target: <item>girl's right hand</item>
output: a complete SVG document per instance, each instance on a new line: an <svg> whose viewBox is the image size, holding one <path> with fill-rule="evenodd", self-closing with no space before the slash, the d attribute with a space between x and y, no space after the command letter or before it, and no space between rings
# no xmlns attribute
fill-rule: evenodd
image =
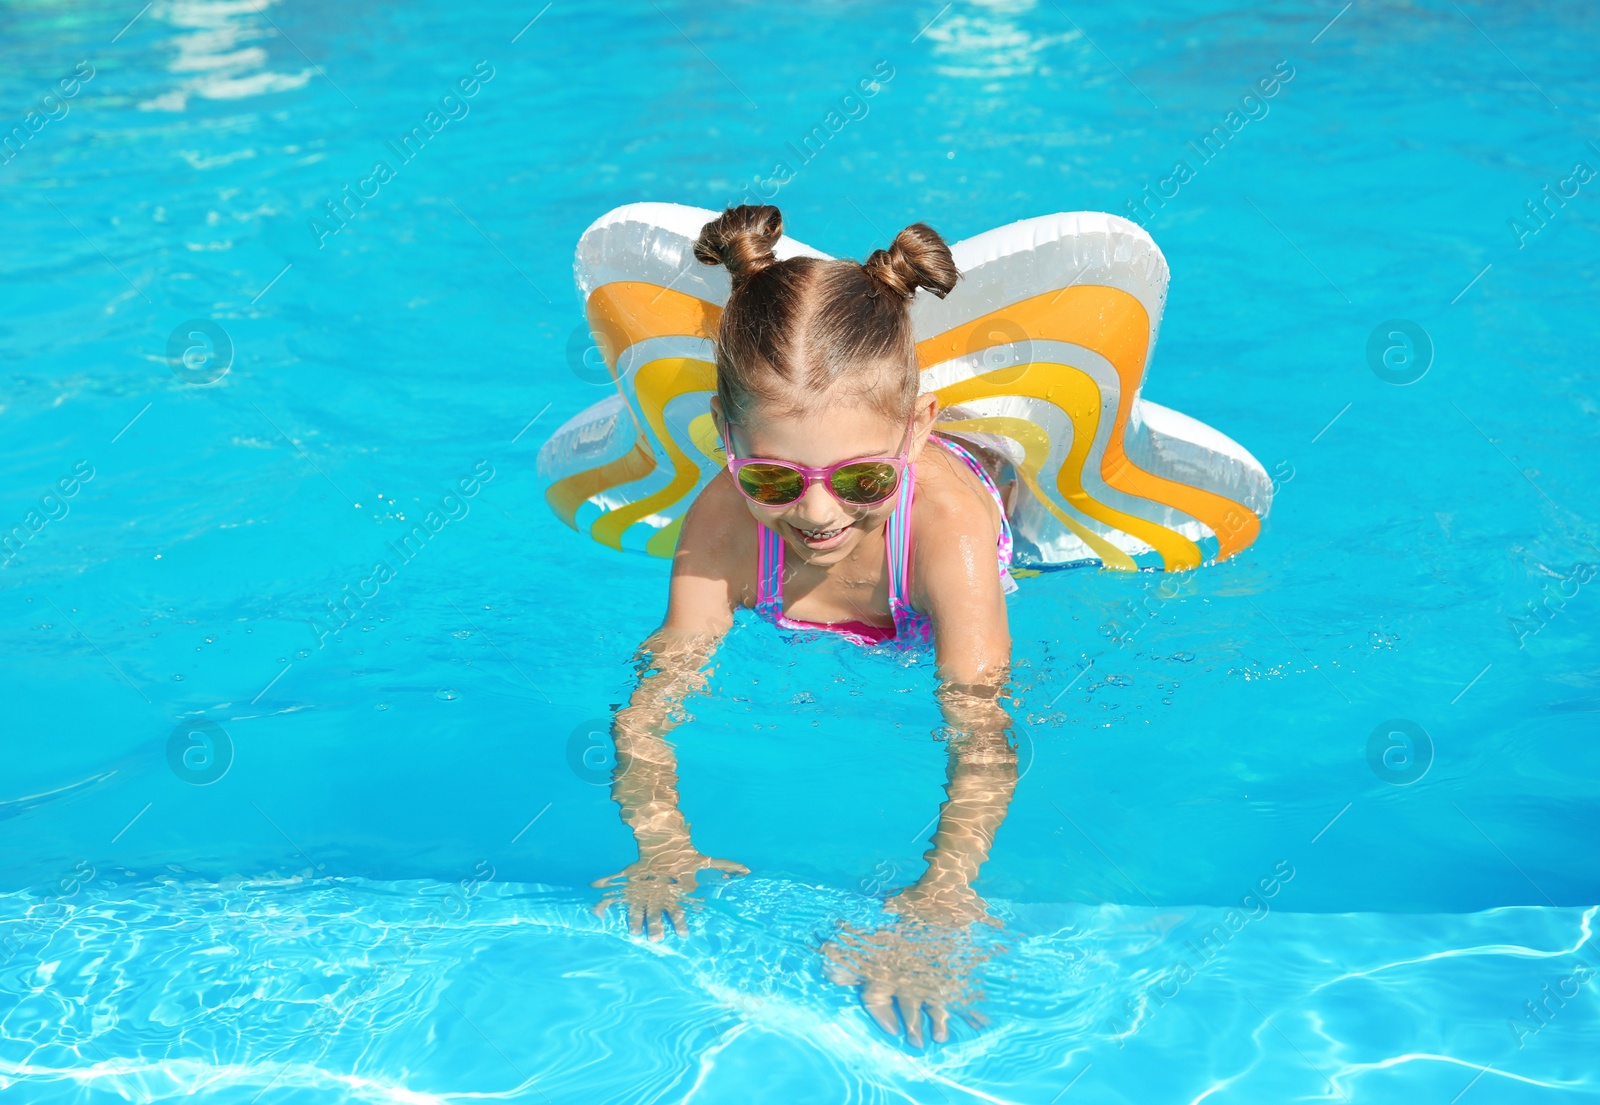
<svg viewBox="0 0 1600 1105"><path fill-rule="evenodd" d="M700 870L709 868L729 877L748 874L750 869L736 862L704 856L686 840L681 844L656 850L632 863L616 874L594 881L591 885L609 890L594 907L596 917L603 917L610 906L619 901L627 902L630 933L638 936L647 925L651 941L661 940L665 934L665 921L670 918L680 938L689 935L684 908L697 888Z"/></svg>

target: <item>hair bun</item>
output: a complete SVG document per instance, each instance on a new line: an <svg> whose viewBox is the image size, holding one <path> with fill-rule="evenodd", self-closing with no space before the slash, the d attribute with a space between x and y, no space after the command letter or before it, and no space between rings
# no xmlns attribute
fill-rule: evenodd
<svg viewBox="0 0 1600 1105"><path fill-rule="evenodd" d="M887 250L877 250L869 256L862 266L871 281L909 300L919 288L926 288L942 299L953 289L959 276L949 247L937 232L924 223L914 223L900 232Z"/></svg>
<svg viewBox="0 0 1600 1105"><path fill-rule="evenodd" d="M735 286L776 263L774 249L782 235L783 224L780 210L771 206L743 205L726 209L723 214L704 226L694 246L694 256L704 264L713 265L721 264L728 270Z"/></svg>

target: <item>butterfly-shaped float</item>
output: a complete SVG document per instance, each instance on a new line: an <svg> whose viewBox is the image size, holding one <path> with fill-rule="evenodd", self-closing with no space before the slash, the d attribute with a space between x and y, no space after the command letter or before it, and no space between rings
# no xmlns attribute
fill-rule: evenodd
<svg viewBox="0 0 1600 1105"><path fill-rule="evenodd" d="M1255 541L1271 502L1272 482L1261 464L1244 448L1210 426L1138 396L1163 310L1170 271L1160 250L1140 227L1113 214L1058 213L1005 225L952 246L961 279L945 300L920 292L911 305L923 393L934 392L941 402L936 431L1002 458L1016 482L1009 507L1018 565L1042 568L1091 563L1118 570L1185 570L1235 555ZM638 203L616 208L589 227L578 244L574 271L592 333L618 390L570 419L542 446L538 460L549 504L563 521L609 547L671 557L688 504L726 462L707 402L715 388L714 339L730 286L727 270L695 260L692 243L718 212L674 204ZM774 250L778 258L826 255L785 236Z"/></svg>

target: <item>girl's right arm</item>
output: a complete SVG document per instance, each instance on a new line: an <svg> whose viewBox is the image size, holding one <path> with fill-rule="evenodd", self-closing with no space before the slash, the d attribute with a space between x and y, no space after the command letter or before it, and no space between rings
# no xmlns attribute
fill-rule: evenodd
<svg viewBox="0 0 1600 1105"><path fill-rule="evenodd" d="M756 585L757 535L758 526L725 470L708 483L686 513L674 557L667 615L661 630L675 633L695 635L710 633L719 639L732 625L734 613L740 606L753 604Z"/></svg>
<svg viewBox="0 0 1600 1105"><path fill-rule="evenodd" d="M748 873L742 865L705 856L691 843L689 823L679 809L676 756L664 736L686 717L683 701L707 683L706 665L754 584L754 521L721 474L697 498L686 515L674 559L668 611L664 624L643 642L638 653L638 682L627 705L617 711L612 730L617 759L611 793L635 838L640 858L621 872L595 884L614 888L596 909L601 913L616 900L627 901L631 928L636 934L646 922L652 939L660 939L669 917L681 935L687 934L683 908L685 897L695 889L698 872L708 866L730 874Z"/></svg>

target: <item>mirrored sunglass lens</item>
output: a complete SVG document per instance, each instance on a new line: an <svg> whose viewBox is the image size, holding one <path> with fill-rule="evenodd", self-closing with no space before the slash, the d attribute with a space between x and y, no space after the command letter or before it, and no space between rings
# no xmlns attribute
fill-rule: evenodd
<svg viewBox="0 0 1600 1105"><path fill-rule="evenodd" d="M865 462L844 467L833 475L832 484L840 498L855 503L874 503L886 498L896 490L898 479L895 467L881 462Z"/></svg>
<svg viewBox="0 0 1600 1105"><path fill-rule="evenodd" d="M738 477L741 486L750 497L762 504L780 505L795 501L802 494L803 482L800 473L777 465L751 464L740 468Z"/></svg>

